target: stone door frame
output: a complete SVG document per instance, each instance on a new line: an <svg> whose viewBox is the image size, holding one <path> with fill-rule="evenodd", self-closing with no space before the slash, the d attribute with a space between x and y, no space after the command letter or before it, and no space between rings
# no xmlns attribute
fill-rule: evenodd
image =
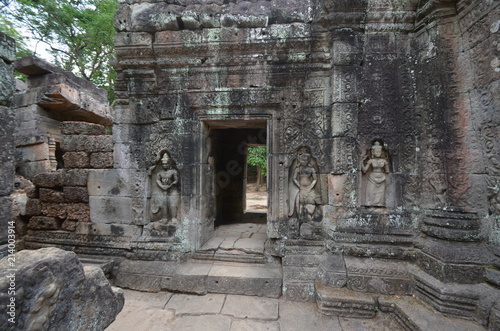
<svg viewBox="0 0 500 331"><path fill-rule="evenodd" d="M256 114L234 114L198 113L198 120L200 121L199 142L199 150L197 155L200 167L199 175L201 185L212 179L214 174L209 174L216 169L209 170L209 166L207 160L210 148L210 143L208 139L209 129L226 128L232 128L237 129L242 128L252 128L257 129L264 123L267 135L266 144L268 151L267 161L268 165L267 171L268 175L267 183L268 201L267 222L268 226L272 220L278 216L274 214L274 209L278 210L277 206L273 209L272 197L274 196L274 187L278 185L278 178L272 178L274 166L273 157L273 138L276 132L273 129L273 115L264 113ZM215 215L209 215L210 211L209 209L210 203L201 201L207 197L199 193L199 199L198 206L200 206L199 213L200 219L208 217L213 217L212 223L212 232L213 230L213 222L215 219ZM200 188L200 193L203 193L203 188ZM213 235L209 235L205 240L210 238ZM199 246L203 245L202 239ZM215 182L212 189L215 190ZM214 199L213 204L216 204Z"/></svg>

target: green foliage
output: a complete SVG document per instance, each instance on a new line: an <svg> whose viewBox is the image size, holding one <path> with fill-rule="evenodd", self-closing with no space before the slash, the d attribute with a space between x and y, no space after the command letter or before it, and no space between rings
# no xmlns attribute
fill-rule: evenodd
<svg viewBox="0 0 500 331"><path fill-rule="evenodd" d="M54 0L13 0L8 12L11 18L30 32L34 39L47 44L50 48L50 52L54 57L55 64L82 77L107 90L111 93L116 75L110 62L114 52L114 33L113 18L117 8L117 0L68 0L64 1Z"/></svg>
<svg viewBox="0 0 500 331"><path fill-rule="evenodd" d="M263 176L267 176L267 153L266 146L249 146L248 148L247 161L248 164L253 166L257 166L261 168L262 174Z"/></svg>

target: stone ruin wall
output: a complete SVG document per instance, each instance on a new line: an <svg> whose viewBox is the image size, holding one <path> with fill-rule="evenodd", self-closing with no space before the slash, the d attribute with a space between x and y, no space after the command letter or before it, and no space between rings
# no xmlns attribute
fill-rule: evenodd
<svg viewBox="0 0 500 331"><path fill-rule="evenodd" d="M499 119L499 2L485 0L431 1L230 1L129 1L121 1L115 20L117 63L116 101L113 128L113 167L110 166L110 138L106 136L106 150L80 149L80 139L93 139L79 131L60 138L77 169L63 169L54 181L68 179L55 190L41 178L38 183L40 204L66 202L42 200L64 198L66 187L78 188L88 200L76 203L86 210L81 219L41 212L39 216L56 218L54 228L31 227L26 241L31 249L55 243L80 253L101 254L152 260L177 260L200 247L212 234L217 212L215 189L218 173L214 173L214 131L223 126L267 131L270 206L268 214L268 251L283 258L283 295L290 299L312 299L314 285L309 274L320 270L326 285L364 292L418 294L438 310L470 317L485 325L493 298L490 285L500 287L499 260ZM321 222L304 224L290 211L291 179L301 151L306 151L319 181L312 218L319 217ZM169 159L179 179L180 204L176 222L153 224L151 213L153 202L151 181L164 159ZM367 206L368 174L361 171L374 140L381 141L388 169L385 208ZM106 153L105 169L90 169L92 153ZM460 301L463 293L470 308L446 308ZM384 278L384 286L370 284L371 276ZM400 271L402 265L413 270L411 278ZM80 183L72 172L84 174ZM460 287L450 289L442 285L451 283ZM430 274L439 284L427 280Z"/></svg>
<svg viewBox="0 0 500 331"><path fill-rule="evenodd" d="M15 168L14 157L14 141L13 137L14 123L14 114L12 106L14 88L13 69L13 62L15 59L15 41L0 31L0 123L2 123L0 130L0 144L2 147L0 150L0 160L2 169L0 179L0 224L2 224L0 231L0 256L7 256L8 242L8 225L12 220L12 199L10 196L13 191L14 185L14 172Z"/></svg>
<svg viewBox="0 0 500 331"><path fill-rule="evenodd" d="M300 146L307 146L317 160L321 181L329 190L322 208L323 215L322 232L328 238L347 243L359 241L360 235L368 234L369 241L412 243L421 230L429 236L445 239L498 243L498 163L496 158L498 142L498 92L497 42L498 38L497 3L489 1L371 1L297 2L284 4L277 1L214 3L123 1L116 16L117 98L114 130L116 174L129 184L127 193L101 196L119 207L120 212L105 214L106 222L126 227L147 224L146 170L153 165L159 150L167 149L180 169L183 219L177 240L185 250L192 250L202 244L210 230L214 212L202 202L214 198L199 180L210 166L206 122L230 119L267 120L270 149L271 206L269 222L269 237L274 238L290 237L287 206L289 168ZM365 152L376 137L383 141L391 157L390 181L386 213L375 213L363 206L364 177L359 170ZM441 223L442 218L454 220L451 228Z"/></svg>
<svg viewBox="0 0 500 331"><path fill-rule="evenodd" d="M171 258L164 250L193 251L210 237L215 216L213 184L216 174L211 174L210 125L226 120L267 121L271 205L268 220L268 236L276 240L275 253L281 255L279 240L302 236L289 220L289 170L297 156L297 148L305 146L315 161L321 186L321 226L305 236L331 240L333 246L339 245L350 255L407 258L414 255L414 244L440 261L448 259L449 246L459 242L499 244L498 229L498 87L498 3L489 1L371 1L297 2L285 5L276 1L201 4L193 0L183 3L123 1L116 16L117 82L113 133L114 151L113 169L89 172L89 213L95 236L90 247L114 247L135 252L119 255ZM180 173L181 215L179 224L164 227L158 231L149 228L149 197L148 170L154 166L161 151L167 151ZM386 209L365 208L366 177L359 168L374 138L382 141L390 157ZM72 147L66 150L87 166L88 151ZM47 232L31 232L33 241L46 241ZM80 238L62 239L65 244L79 246ZM454 256L464 262L473 262L470 256ZM372 244L379 245L379 253L371 253ZM106 168L110 168L108 147L106 157Z"/></svg>

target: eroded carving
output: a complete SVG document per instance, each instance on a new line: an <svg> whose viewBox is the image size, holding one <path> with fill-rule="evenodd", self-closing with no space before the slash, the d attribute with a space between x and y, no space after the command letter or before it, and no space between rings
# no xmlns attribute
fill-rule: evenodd
<svg viewBox="0 0 500 331"><path fill-rule="evenodd" d="M386 207L386 186L387 188L386 174L389 173L389 153L384 149L383 144L380 140L375 140L372 144L371 148L367 151L367 156L361 165L363 173L367 174L366 179L366 187L365 204L366 206L381 207Z"/></svg>
<svg viewBox="0 0 500 331"><path fill-rule="evenodd" d="M311 220L316 222L321 221L322 217L321 212L318 206L321 202L321 194L317 163L311 155L310 148L303 146L297 150L297 155L290 168L289 185L289 216L293 216L299 219L300 223L306 222Z"/></svg>
<svg viewBox="0 0 500 331"><path fill-rule="evenodd" d="M179 172L174 161L171 158L167 150L162 150L158 155L154 165L149 169L148 174L150 177L151 192L150 211L150 222L173 223L177 223L179 218L180 194L180 179Z"/></svg>

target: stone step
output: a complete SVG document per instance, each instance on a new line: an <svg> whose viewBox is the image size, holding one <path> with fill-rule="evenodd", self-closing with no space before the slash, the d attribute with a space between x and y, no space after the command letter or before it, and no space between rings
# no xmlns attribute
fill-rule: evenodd
<svg viewBox="0 0 500 331"><path fill-rule="evenodd" d="M237 250L223 251L225 250L209 251L200 251L195 252L192 256L193 259L200 260L218 261L227 262L253 263L263 264L266 263L266 257L262 254L256 254L248 253Z"/></svg>
<svg viewBox="0 0 500 331"><path fill-rule="evenodd" d="M419 300L410 296L382 296L378 298L379 308L382 312L390 313L405 330L418 331L424 331L436 329L438 327L440 331L486 331L484 327L472 321L448 317L441 314Z"/></svg>
<svg viewBox="0 0 500 331"><path fill-rule="evenodd" d="M127 260L122 262L118 270L115 285L138 290L156 292L163 290L185 293L205 294L210 293L235 294L277 298L281 296L282 286L282 270L279 264L264 264L229 262L211 261L202 261L193 259L180 264L157 261L137 261Z"/></svg>
<svg viewBox="0 0 500 331"><path fill-rule="evenodd" d="M412 296L381 296L377 294L356 292L345 288L338 288L326 287L317 281L315 284L316 294L316 301L319 311L324 314L343 317L360 318L374 318L378 311L391 314L404 330L413 331L425 331L438 329L441 331L486 331L484 327L472 321L455 318L446 317L418 299Z"/></svg>
<svg viewBox="0 0 500 331"><path fill-rule="evenodd" d="M500 290L485 283L477 284L467 284L445 283L428 274L416 266L411 266L410 270L415 282L415 294L418 299L433 307L435 310L447 315L454 316L465 319L472 319L480 323L484 324L488 323L489 315L489 310L483 307L492 307L496 301L500 298Z"/></svg>
<svg viewBox="0 0 500 331"><path fill-rule="evenodd" d="M370 319L375 317L377 306L377 296L373 294L363 293L351 291L346 288L338 288L326 287L317 281L315 284L316 292L316 303L320 312L326 315L355 318L365 318Z"/></svg>

